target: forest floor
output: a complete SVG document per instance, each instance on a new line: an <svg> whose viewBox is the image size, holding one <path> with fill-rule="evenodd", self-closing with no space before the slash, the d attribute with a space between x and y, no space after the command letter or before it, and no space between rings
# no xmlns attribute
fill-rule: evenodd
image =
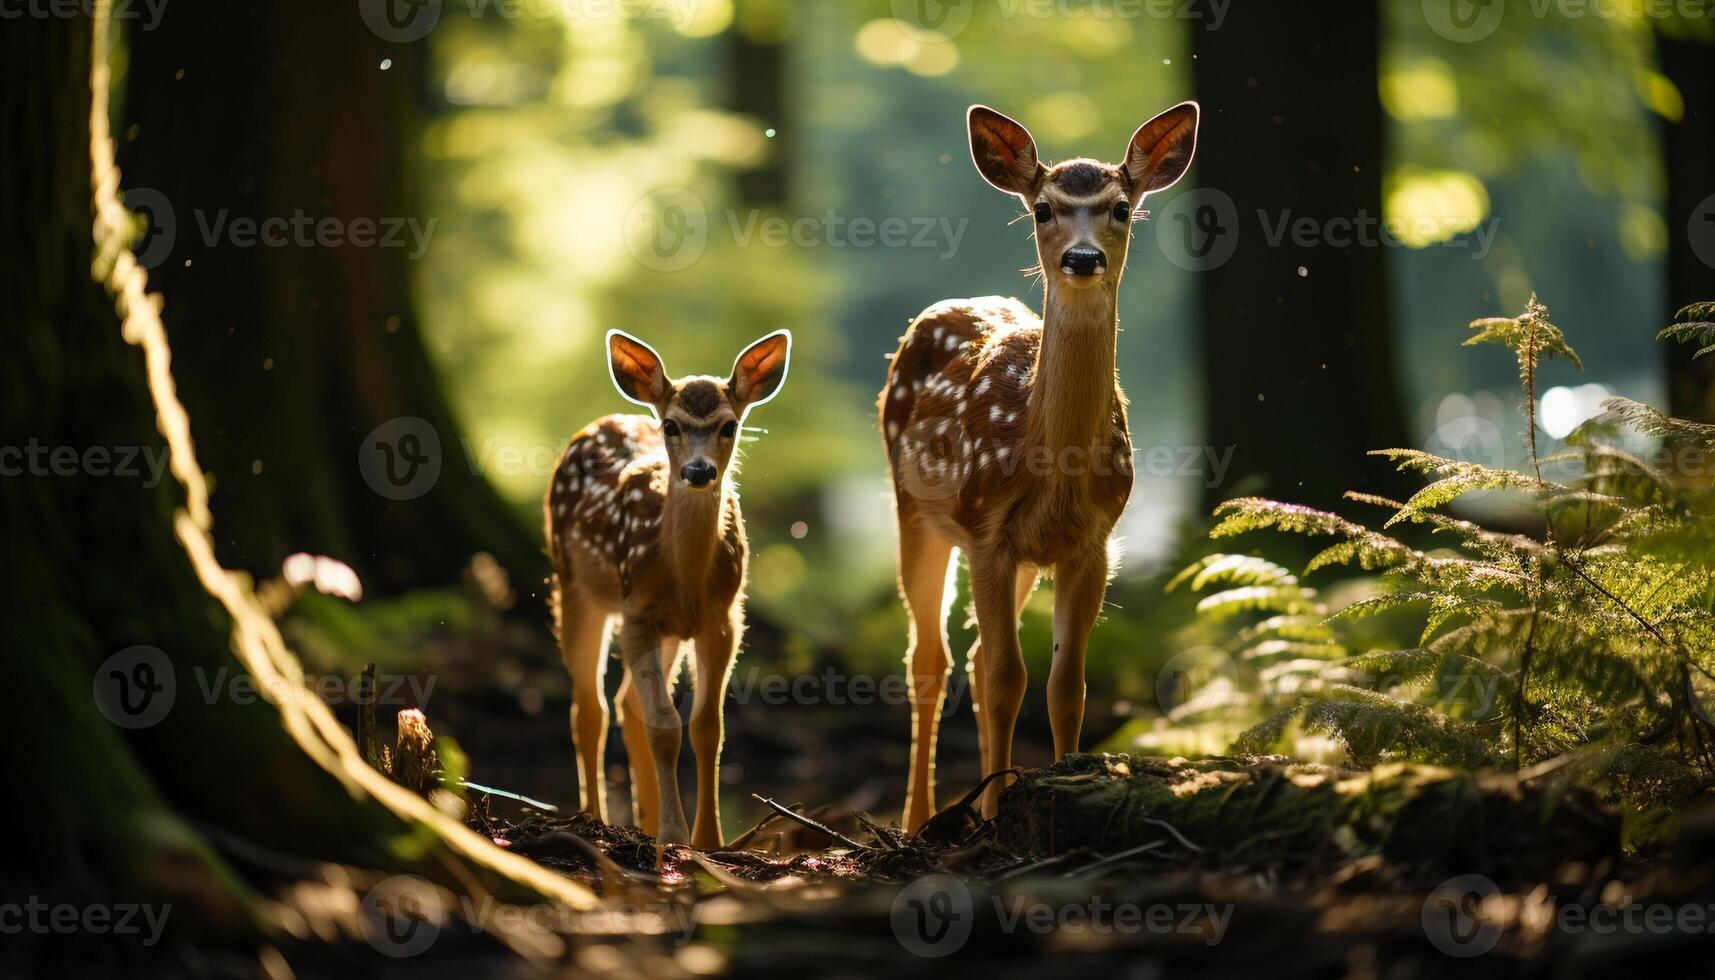
<svg viewBox="0 0 1715 980"><path fill-rule="evenodd" d="M717 973L828 976L1030 975L1083 968L1146 978L1178 973L1383 977L1704 975L1715 960L1715 811L1686 815L1673 842L1644 855L1623 847L1623 819L1594 795L1559 783L1551 767L1519 777L1397 765L1365 772L1265 758L1164 759L1092 753L1026 772L1003 793L1000 814L988 822L944 788L941 813L916 836L897 830L908 728L903 707L786 704L730 709L721 788L730 844L719 852L661 849L635 829L578 816L563 673L497 644L475 652L458 639L430 661L440 684L424 706L437 733L455 735L470 761L470 779L559 805L557 810L472 791L469 822L498 843L589 886L603 898L597 911L509 907L504 925L494 909L446 904L424 941L416 923L390 923L368 943L397 961L362 963L369 974L425 976L603 974L669 976ZM968 710L942 727L943 787L971 787L977 750ZM622 747L610 740L610 813L626 813ZM1029 723L1018 754L1026 765L1046 763L1050 751ZM341 975L351 963L313 956L299 975ZM502 955L535 944L538 958Z"/></svg>

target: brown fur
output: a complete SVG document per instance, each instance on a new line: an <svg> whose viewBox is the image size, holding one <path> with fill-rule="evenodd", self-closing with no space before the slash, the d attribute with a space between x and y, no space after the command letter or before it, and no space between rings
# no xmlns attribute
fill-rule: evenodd
<svg viewBox="0 0 1715 980"><path fill-rule="evenodd" d="M1139 128L1120 167L1081 159L1046 168L1024 127L992 110L973 106L969 118L973 160L987 180L1049 219L1036 222L1036 245L1047 289L1042 319L1015 300L996 297L945 301L927 309L911 324L893 357L878 406L897 504L900 588L910 620L909 666L913 711L913 746L904 825L915 830L934 810L934 760L939 716L951 663L945 633L946 573L954 547L969 561L979 639L969 657L984 774L1010 768L1012 735L1027 681L1016 629L1019 609L1042 572L1055 574L1054 657L1047 690L1056 756L1076 750L1084 707L1084 652L1109 576L1108 540L1132 489L1131 443L1116 370L1117 292L1130 239L1130 215L1145 193L1170 185L1188 167L1195 136L1196 108L1180 105ZM1102 253L1093 274L1062 272L1063 256L1073 247ZM984 796L985 813L995 813L1000 786L996 780Z"/></svg>
<svg viewBox="0 0 1715 980"><path fill-rule="evenodd" d="M689 838L699 847L712 850L721 844L716 793L722 700L732 658L743 629L742 594L747 571L747 542L737 493L725 484L718 491L673 493L660 423L645 415L613 415L596 420L575 436L562 457L544 504L554 587L551 602L567 665L574 678L573 734L579 757L581 809L605 820L605 739L608 715L602 695L609 637L617 621L626 635L652 639L659 648L659 670L669 684L678 673L685 641L697 644L696 702L692 714L692 738L699 765L697 820ZM672 824L678 805L676 783L662 783L651 759L658 726L650 723L634 679L627 675L616 698L630 766L633 820L650 835L661 833L663 813Z"/></svg>
<svg viewBox="0 0 1715 980"><path fill-rule="evenodd" d="M717 788L725 693L743 626L743 593L747 569L747 546L739 500L732 484L738 428L748 409L769 399L785 380L790 337L784 331L765 337L740 355L731 380L697 376L672 382L652 348L615 330L608 336L610 371L621 394L650 406L656 416L614 415L596 420L574 437L561 459L544 503L548 549L554 571L552 603L563 656L573 681L572 732L578 758L581 809L606 820L604 752L608 715L603 682L609 640L617 620L626 673L620 692L622 731L631 768L633 815L640 828L666 842L689 842L706 850L722 845ZM670 694L686 641L694 645L694 696L689 729L698 772L695 827L687 829L676 778L681 721Z"/></svg>

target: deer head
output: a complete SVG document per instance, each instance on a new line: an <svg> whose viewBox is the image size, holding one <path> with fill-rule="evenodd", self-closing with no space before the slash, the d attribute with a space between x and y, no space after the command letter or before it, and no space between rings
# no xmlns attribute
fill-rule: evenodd
<svg viewBox="0 0 1715 980"><path fill-rule="evenodd" d="M972 158L981 175L994 187L1020 198L1034 217L1036 246L1041 267L1050 284L1079 289L1116 285L1123 271L1132 222L1145 195L1173 186L1189 168L1195 149L1200 107L1194 102L1184 102L1165 111L1140 126L1130 140L1122 162L1116 165L1078 157L1050 167L1040 162L1033 138L1021 124L987 106L973 105L967 114Z"/></svg>
<svg viewBox="0 0 1715 980"><path fill-rule="evenodd" d="M740 429L749 410L770 400L780 389L788 373L791 335L783 329L754 342L737 357L730 377L693 376L671 380L659 355L644 342L617 329L607 333L610 373L615 386L626 400L650 409L660 423L669 461L669 472L679 477L671 486L699 491L722 487L729 472Z"/></svg>

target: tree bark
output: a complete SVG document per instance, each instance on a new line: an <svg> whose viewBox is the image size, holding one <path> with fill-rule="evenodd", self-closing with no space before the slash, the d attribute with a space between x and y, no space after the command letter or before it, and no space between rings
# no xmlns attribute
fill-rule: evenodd
<svg viewBox="0 0 1715 980"><path fill-rule="evenodd" d="M1704 41L1658 35L1662 68L1684 97L1682 119L1663 123L1663 157L1667 180L1667 218L1669 241L1667 261L1668 301L1667 318L1693 302L1715 300L1715 208L1703 206L1715 196L1715 47ZM1715 357L1692 358L1700 344L1668 344L1670 409L1676 417L1715 423Z"/></svg>
<svg viewBox="0 0 1715 980"><path fill-rule="evenodd" d="M177 348L183 396L193 418L201 457L214 478L213 511L222 520L221 558L258 575L275 575L285 555L305 549L353 564L373 590L395 590L454 581L476 551L492 552L518 583L536 583L547 573L538 533L506 505L471 461L413 313L410 277L439 215L425 213L418 198L415 164L424 81L425 42L395 43L367 30L354 5L333 15L311 3L166 8L156 28L131 34L122 162L129 202L168 210L171 227L140 246L155 282L172 298L165 321ZM388 452L424 457L421 467L397 466L402 484L387 483ZM254 242L247 222L277 221Z"/></svg>
<svg viewBox="0 0 1715 980"><path fill-rule="evenodd" d="M1344 6L1338 16L1309 16L1295 3L1236 4L1221 31L1193 31L1196 89L1204 109L1197 160L1197 188L1204 203L1231 203L1202 215L1201 233L1231 236L1232 256L1202 273L1200 281L1207 440L1215 447L1234 447L1230 480L1211 491L1211 504L1241 488L1318 506L1336 506L1347 488L1391 492L1402 482L1364 453L1373 449L1410 445L1399 397L1385 248L1355 243L1337 247L1324 238L1309 247L1294 242L1292 223L1308 218L1334 238L1331 221L1381 220L1384 126L1378 96L1378 11L1374 0Z"/></svg>
<svg viewBox="0 0 1715 980"><path fill-rule="evenodd" d="M0 103L0 217L10 230L0 272L8 313L9 356L0 360L0 446L8 449L0 501L8 545L0 598L11 672L0 692L0 742L9 748L8 805L0 809L0 829L12 843L1 877L6 894L73 904L170 903L169 941L253 943L279 934L280 920L257 899L284 882L280 868L257 866L254 853L417 873L438 881L586 902L588 893L494 847L369 768L324 704L305 695L298 664L240 579L215 564L205 485L177 398L157 302L128 252L107 130L106 71L90 55L105 50L105 5L95 17L23 16L0 31L0 81L12 95ZM8 937L12 963L102 960L111 952L73 936ZM282 697L239 696L239 679ZM158 483L143 460L169 464Z"/></svg>
<svg viewBox="0 0 1715 980"><path fill-rule="evenodd" d="M724 36L729 108L737 114L755 119L763 128L775 130L769 141L767 158L757 166L740 172L736 178L737 200L748 207L780 207L790 200L789 168L795 127L788 124L788 93L792 90L786 78L787 58L784 24L777 19L791 15L778 4L754 4L745 0L738 5L736 23Z"/></svg>

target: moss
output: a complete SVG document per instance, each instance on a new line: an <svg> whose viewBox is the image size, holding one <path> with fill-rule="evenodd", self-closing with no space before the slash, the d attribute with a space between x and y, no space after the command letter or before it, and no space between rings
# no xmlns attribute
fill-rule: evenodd
<svg viewBox="0 0 1715 980"><path fill-rule="evenodd" d="M1430 874L1479 872L1508 877L1545 878L1563 861L1597 862L1620 854L1620 820L1584 792L1552 793L1503 774L1471 774L1427 765L1393 764L1364 773L1272 757L1216 757L1192 761L1106 754L1071 756L1049 768L1028 773L1003 793L998 827L1002 844L1033 854L1054 854L1079 846L1111 853L1181 834L1211 863L1303 870L1326 869L1376 855L1402 871Z"/></svg>

